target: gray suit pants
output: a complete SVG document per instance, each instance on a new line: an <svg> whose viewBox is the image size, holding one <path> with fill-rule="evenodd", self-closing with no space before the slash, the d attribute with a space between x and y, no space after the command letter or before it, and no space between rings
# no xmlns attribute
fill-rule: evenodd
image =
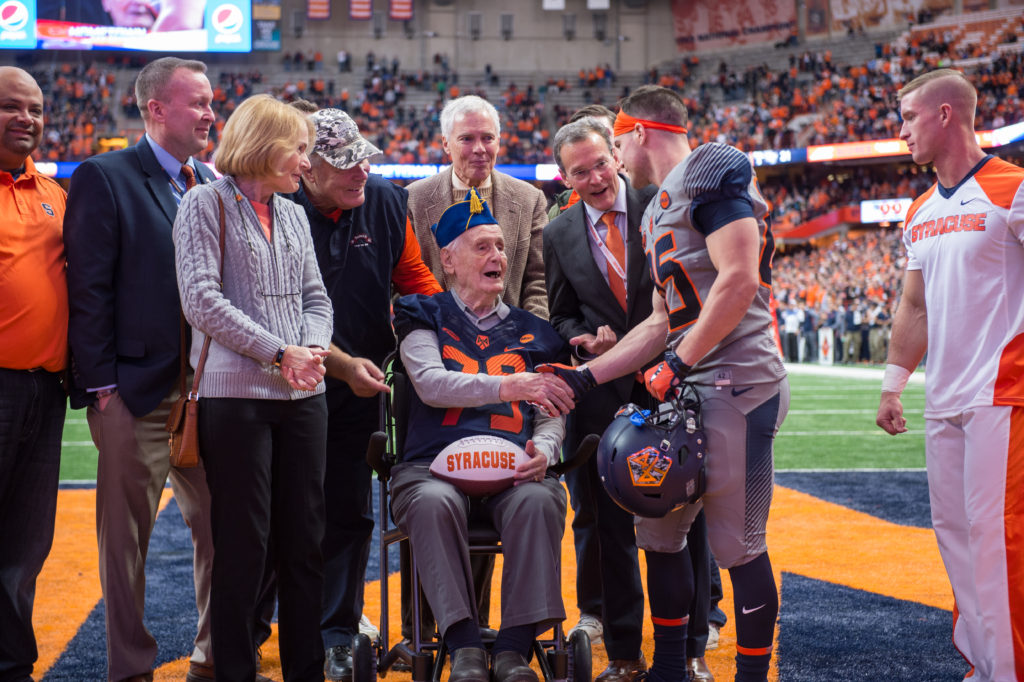
<svg viewBox="0 0 1024 682"><path fill-rule="evenodd" d="M423 590L443 635L451 625L469 617L479 623L468 549L468 521L471 512L491 520L501 535L504 556L501 589L501 627L537 624L539 634L565 618L559 571L561 541L565 526L566 500L564 489L558 479L547 475L542 482L527 482L491 497L472 501L451 484L432 477L426 464L400 464L393 469L391 488L393 515L398 526L409 535Z"/></svg>
<svg viewBox="0 0 1024 682"><path fill-rule="evenodd" d="M209 604L213 549L210 521L210 497L204 468L176 469L170 467L167 433L164 428L170 408L178 394L176 389L153 412L140 418L134 417L116 393L101 412L95 404L87 408L87 417L93 440L99 451L96 494L100 576L104 600L107 641L108 679L112 682L151 671L157 654L157 643L143 623L145 588L145 563L161 495L168 477L185 521L191 530L194 548L194 575L198 617L198 631L191 660L197 663L213 663L210 631Z"/></svg>

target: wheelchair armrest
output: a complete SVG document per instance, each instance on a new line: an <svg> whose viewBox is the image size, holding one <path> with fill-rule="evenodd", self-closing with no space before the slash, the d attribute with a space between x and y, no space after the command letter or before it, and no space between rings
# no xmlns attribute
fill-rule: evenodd
<svg viewBox="0 0 1024 682"><path fill-rule="evenodd" d="M592 456L595 451L600 440L600 436L592 433L587 435L579 444L572 458L568 459L564 459L549 467L549 471L559 476L576 469L585 464Z"/></svg>
<svg viewBox="0 0 1024 682"><path fill-rule="evenodd" d="M367 447L366 460L368 464L377 474L381 480L388 480L392 463L386 456L388 438L387 434L381 431L377 431L372 434Z"/></svg>

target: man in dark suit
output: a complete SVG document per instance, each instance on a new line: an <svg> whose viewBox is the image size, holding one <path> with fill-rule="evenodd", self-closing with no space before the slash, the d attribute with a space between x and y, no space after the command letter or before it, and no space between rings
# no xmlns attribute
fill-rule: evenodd
<svg viewBox="0 0 1024 682"><path fill-rule="evenodd" d="M96 496L100 575L105 605L109 680L151 680L158 645L143 623L146 554L162 491L169 476L179 507L193 534L196 600L199 612L198 629L187 681L214 679L208 605L213 551L209 512L209 494L202 465L191 469L170 468L166 418L177 395L182 332L171 229L182 194L195 183L213 180L212 173L191 157L206 148L214 116L211 106L213 94L202 62L163 57L145 66L136 80L136 95L147 133L134 147L93 157L78 166L71 179L64 230L68 260L69 334L77 393L73 407L88 406L87 417L99 455Z"/></svg>
<svg viewBox="0 0 1024 682"><path fill-rule="evenodd" d="M653 186L636 190L619 174L607 124L589 116L562 127L554 137L554 155L565 183L577 193L581 200L561 213L543 230L543 250L551 324L573 345L577 359L584 362L606 350L651 313L653 287L642 244L639 225L646 206L657 189ZM602 682L633 680L647 667L641 652L644 595L640 577L632 515L617 506L606 493L597 474L595 461L566 476L575 515L573 525L579 570L577 589L582 620L599 618L610 666L597 678ZM602 433L620 406L631 401L645 407L654 405L643 384L630 375L601 386L586 395L568 419L564 452L572 452L587 433Z"/></svg>

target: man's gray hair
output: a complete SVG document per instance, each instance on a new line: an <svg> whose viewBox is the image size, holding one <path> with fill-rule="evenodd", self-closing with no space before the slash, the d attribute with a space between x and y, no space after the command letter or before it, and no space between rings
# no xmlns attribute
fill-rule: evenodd
<svg viewBox="0 0 1024 682"><path fill-rule="evenodd" d="M593 134L598 135L607 146L609 153L613 153L613 145L610 132L605 124L600 120L592 116L588 116L563 126L556 132L553 142L553 154L560 171L564 174L565 170L561 157L562 148L568 144L574 144L586 140Z"/></svg>
<svg viewBox="0 0 1024 682"><path fill-rule="evenodd" d="M478 113L490 117L495 127L495 132L500 135L500 119L496 108L490 103L477 95L466 95L449 101L444 107L440 115L441 133L444 138L450 139L455 120L469 113Z"/></svg>
<svg viewBox="0 0 1024 682"><path fill-rule="evenodd" d="M178 69L184 69L203 74L208 70L206 66L202 61L181 59L176 57L164 57L149 63L139 72L135 85L135 95L137 105L144 119L149 119L148 102L153 99L161 100L164 96L164 90Z"/></svg>

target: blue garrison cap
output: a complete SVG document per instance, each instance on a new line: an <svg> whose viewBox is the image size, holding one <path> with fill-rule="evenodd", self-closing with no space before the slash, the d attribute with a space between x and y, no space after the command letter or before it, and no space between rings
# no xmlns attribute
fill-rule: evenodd
<svg viewBox="0 0 1024 682"><path fill-rule="evenodd" d="M470 229L478 225L497 224L496 220L491 213L486 202L481 200L475 189L471 188L464 199L449 206L442 214L438 222L430 227L440 248L444 248L459 236Z"/></svg>

